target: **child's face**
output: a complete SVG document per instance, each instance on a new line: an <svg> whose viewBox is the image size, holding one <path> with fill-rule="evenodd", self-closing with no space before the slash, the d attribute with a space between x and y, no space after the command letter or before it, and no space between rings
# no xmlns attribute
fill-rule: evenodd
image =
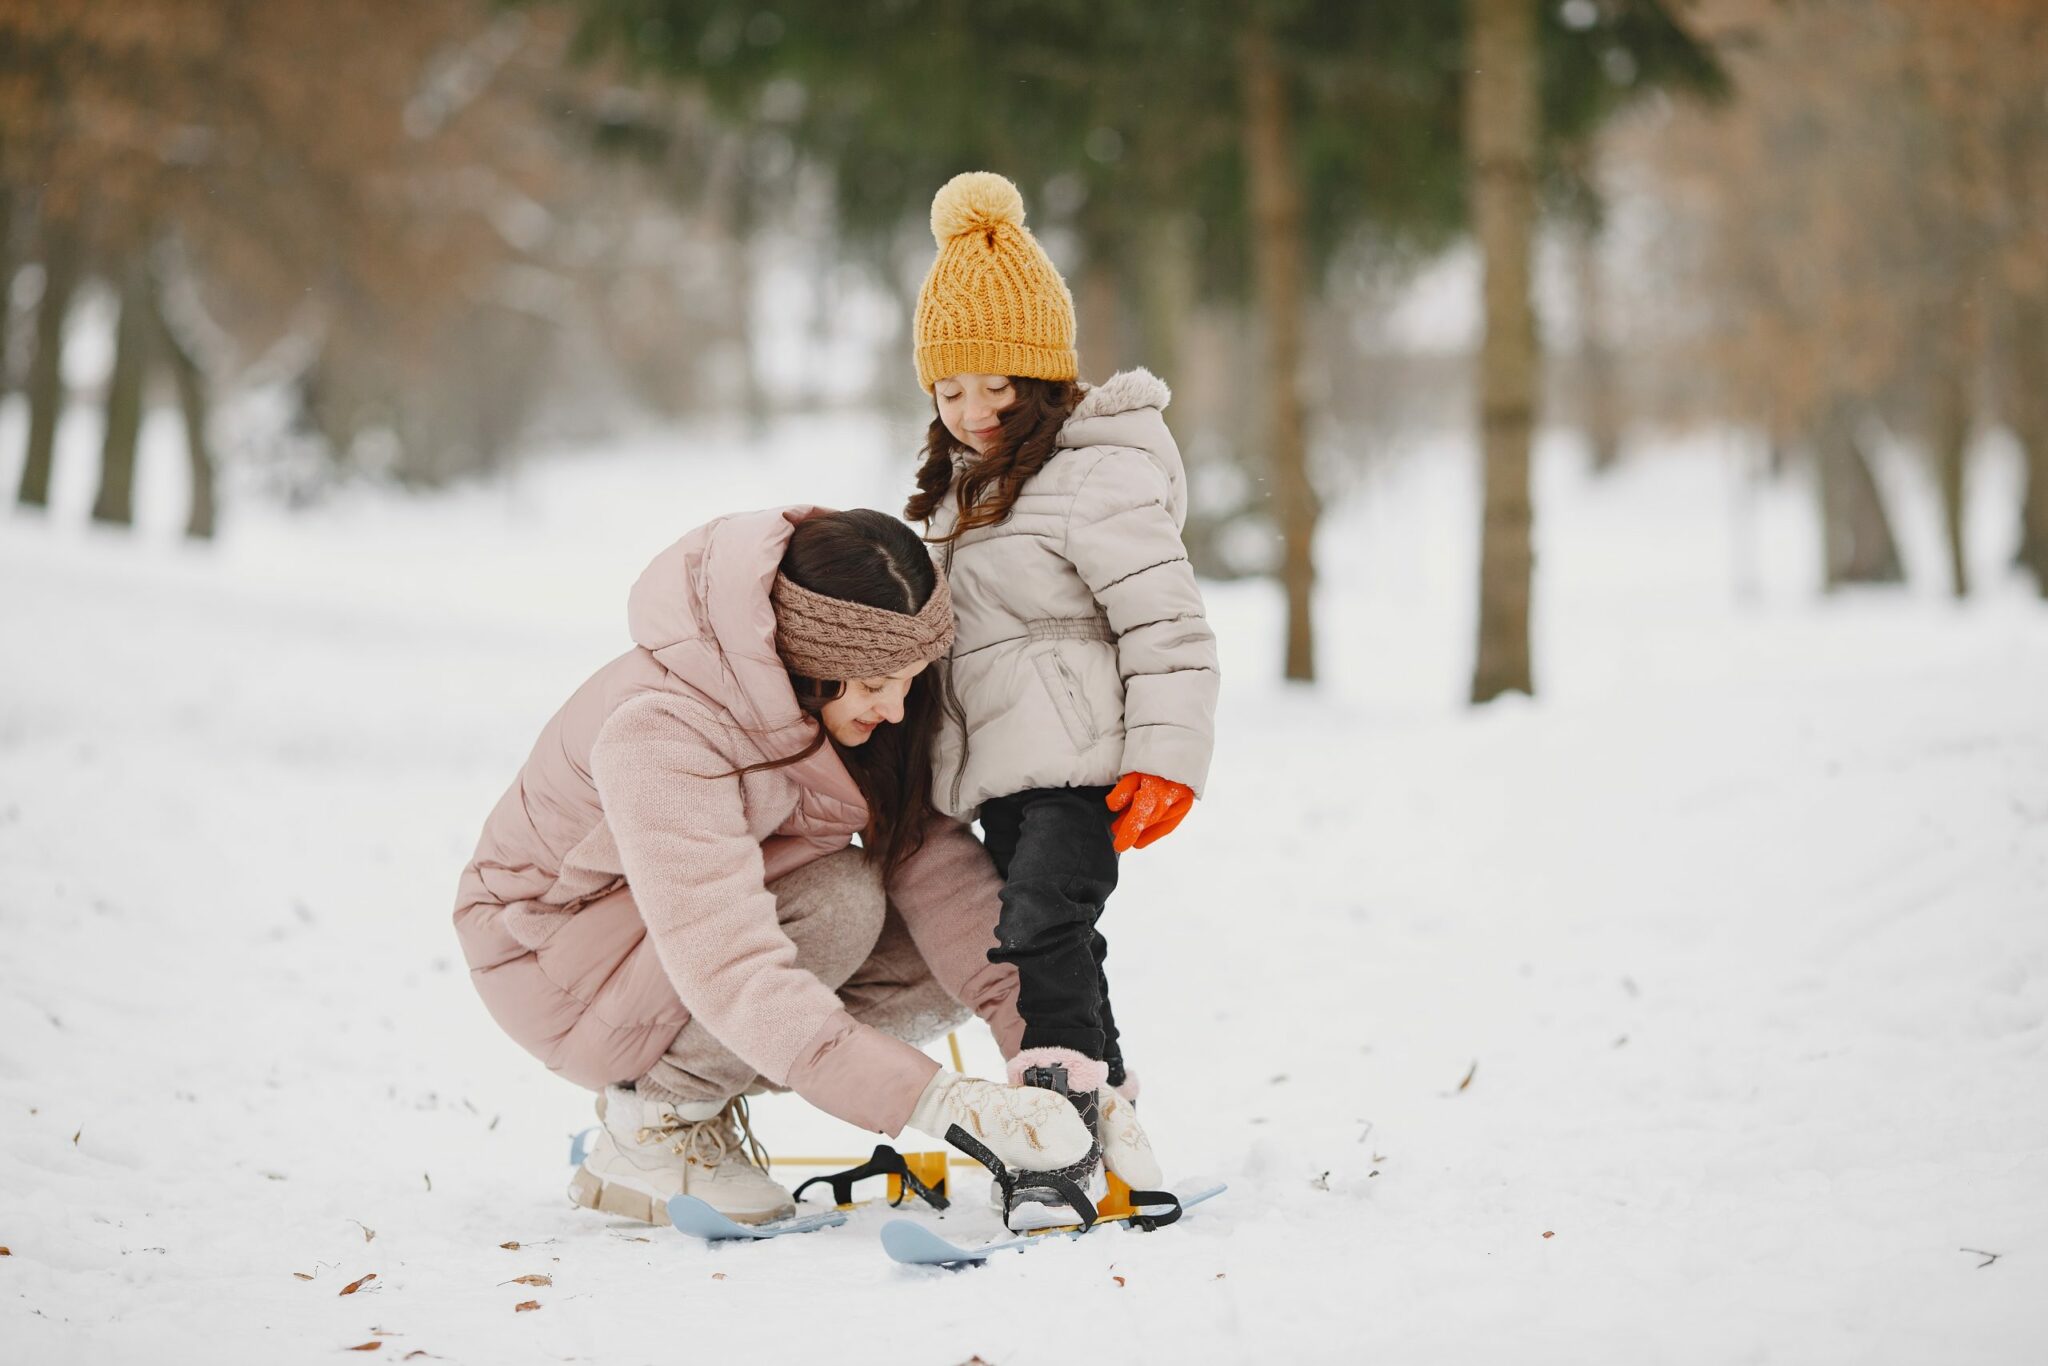
<svg viewBox="0 0 2048 1366"><path fill-rule="evenodd" d="M905 702L913 682L928 666L924 663L919 663L896 673L869 679L848 681L839 697L825 703L821 711L821 719L828 732L843 745L854 747L864 744L881 725L901 723L904 715Z"/></svg>
<svg viewBox="0 0 2048 1366"><path fill-rule="evenodd" d="M955 439L978 454L985 454L999 427L999 415L1016 400L1014 385L1006 375L962 374L941 379L935 386L934 392L939 415L946 428Z"/></svg>

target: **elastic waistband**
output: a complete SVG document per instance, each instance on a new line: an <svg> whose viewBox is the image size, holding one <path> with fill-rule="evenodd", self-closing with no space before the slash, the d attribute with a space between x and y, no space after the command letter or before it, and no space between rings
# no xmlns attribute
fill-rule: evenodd
<svg viewBox="0 0 2048 1366"><path fill-rule="evenodd" d="M1027 638L1035 640L1059 640L1063 639L1090 640L1113 643L1116 637L1103 617L1097 616L1085 618L1043 618L1026 620L1025 625Z"/></svg>

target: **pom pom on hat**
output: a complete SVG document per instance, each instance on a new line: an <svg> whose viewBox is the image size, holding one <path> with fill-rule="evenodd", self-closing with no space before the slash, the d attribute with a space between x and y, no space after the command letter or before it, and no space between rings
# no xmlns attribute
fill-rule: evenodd
<svg viewBox="0 0 2048 1366"><path fill-rule="evenodd" d="M1012 181L994 172L978 171L961 173L950 180L935 195L931 210L931 228L937 244L942 248L957 237L1006 225L1021 227L1026 216L1021 192Z"/></svg>

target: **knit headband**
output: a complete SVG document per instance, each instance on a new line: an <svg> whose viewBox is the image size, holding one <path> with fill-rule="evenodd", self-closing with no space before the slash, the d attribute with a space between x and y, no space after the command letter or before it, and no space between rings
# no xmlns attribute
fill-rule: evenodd
<svg viewBox="0 0 2048 1366"><path fill-rule="evenodd" d="M935 570L935 586L921 610L913 615L817 594L778 572L770 593L776 616L776 647L792 672L814 679L836 681L882 677L945 654L956 638L948 581Z"/></svg>

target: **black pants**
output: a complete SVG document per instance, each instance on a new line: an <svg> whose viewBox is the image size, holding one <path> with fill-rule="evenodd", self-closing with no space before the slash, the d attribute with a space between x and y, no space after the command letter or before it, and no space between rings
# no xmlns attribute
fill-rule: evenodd
<svg viewBox="0 0 2048 1366"><path fill-rule="evenodd" d="M1019 1011L1026 1025L1022 1047L1066 1047L1108 1065L1111 1085L1124 1081L1124 1070L1103 967L1108 947L1095 925L1118 878L1111 824L1115 817L1104 804L1109 787L1031 789L984 803L980 815L985 842L1003 882L996 948L989 952L991 962L1016 964L1020 975Z"/></svg>

